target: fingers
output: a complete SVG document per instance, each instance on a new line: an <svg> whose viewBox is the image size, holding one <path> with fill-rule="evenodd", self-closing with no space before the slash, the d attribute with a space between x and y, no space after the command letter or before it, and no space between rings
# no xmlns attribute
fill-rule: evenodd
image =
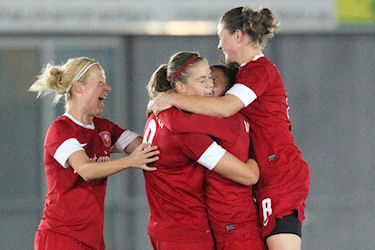
<svg viewBox="0 0 375 250"><path fill-rule="evenodd" d="M157 149L157 146L152 146L152 148L150 143L145 143L145 142L141 144L136 148L136 150L141 151L147 151L147 152Z"/></svg>
<svg viewBox="0 0 375 250"><path fill-rule="evenodd" d="M144 163L151 163L156 161L160 159L159 158L158 156L154 156L156 157L148 158L144 161L146 162Z"/></svg>
<svg viewBox="0 0 375 250"><path fill-rule="evenodd" d="M151 108L155 103L155 101L154 100L150 100L147 105L147 110L150 110Z"/></svg>
<svg viewBox="0 0 375 250"><path fill-rule="evenodd" d="M151 168L145 165L151 163L152 163L160 159L157 155L160 153L157 146L153 146L152 147L150 143L142 143L142 144L138 146L136 150L131 154L134 164L133 166L139 168L144 169L148 171L153 171L157 169L155 167Z"/></svg>
<svg viewBox="0 0 375 250"><path fill-rule="evenodd" d="M143 146L143 151L147 153L155 150L159 147L155 146L150 146L150 144L146 145L144 148Z"/></svg>
<svg viewBox="0 0 375 250"><path fill-rule="evenodd" d="M148 143L143 142L143 143L138 146L138 149L144 150L149 147L150 147L150 144Z"/></svg>
<svg viewBox="0 0 375 250"><path fill-rule="evenodd" d="M159 113L160 112L157 105L155 104L157 103L153 103L151 106L151 109L153 113L157 116Z"/></svg>
<svg viewBox="0 0 375 250"><path fill-rule="evenodd" d="M148 167L147 165L143 165L141 168L146 171L154 171L158 169L155 167Z"/></svg>
<svg viewBox="0 0 375 250"><path fill-rule="evenodd" d="M147 158L149 158L157 155L161 152L157 150L153 151L150 152L145 154Z"/></svg>

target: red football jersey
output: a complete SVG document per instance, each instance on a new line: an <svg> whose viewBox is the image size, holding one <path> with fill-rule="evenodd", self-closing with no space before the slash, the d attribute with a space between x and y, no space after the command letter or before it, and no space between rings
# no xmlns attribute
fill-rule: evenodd
<svg viewBox="0 0 375 250"><path fill-rule="evenodd" d="M206 209L203 198L203 184L205 173L204 168L195 162L201 163L209 168L213 168L226 152L212 140L209 136L200 134L176 134L170 131L164 124L164 120L151 114L146 124L144 134L144 140L154 145L157 145L160 151L159 160L149 166L157 167L157 170L152 172L144 172L146 191L150 208L148 232L152 238L173 241L201 241L212 240L212 236L209 228ZM168 109L162 113L169 112Z"/></svg>
<svg viewBox="0 0 375 250"><path fill-rule="evenodd" d="M110 121L103 118L94 118L92 125L84 125L66 113L62 116L58 117L51 125L47 133L44 145L44 159L48 190L43 217L39 226L39 230L50 230L77 240L94 249L104 249L103 232L104 202L107 178L104 178L86 182L70 167L67 161L70 155L78 150L84 150L92 162L105 162L110 160L111 148L123 149L138 136L130 131L126 131Z"/></svg>
<svg viewBox="0 0 375 250"><path fill-rule="evenodd" d="M207 171L205 186L205 200L207 205L210 225L213 229L216 241L223 241L229 239L242 238L246 235L261 241L259 224L258 211L253 195L252 187L248 187L237 183L226 178L212 171ZM249 133L250 128L247 120L242 114L238 113L228 118L222 119L196 114L191 114L172 108L167 112L163 112L158 115L163 121L165 126L177 133L189 133L191 132L208 134L216 139L220 145L239 159L245 162L249 157L250 138ZM260 241L259 245L264 244Z"/></svg>
<svg viewBox="0 0 375 250"><path fill-rule="evenodd" d="M232 94L236 96L244 103L245 107L241 111L248 119L250 123L250 135L254 151L255 157L259 165L261 176L256 188L257 196L259 203L270 204L263 208L263 217L264 227L268 222L268 216L276 214L277 217L286 215L291 213L293 209L297 209L299 218L302 224L303 217L304 202L307 197L310 181L309 170L308 166L302 158L300 150L295 146L293 136L291 132L291 124L288 115L287 95L280 75L278 70L274 64L261 54L251 61L241 67L238 72L236 78L236 84L225 94ZM271 209L271 197L279 199L277 208Z"/></svg>

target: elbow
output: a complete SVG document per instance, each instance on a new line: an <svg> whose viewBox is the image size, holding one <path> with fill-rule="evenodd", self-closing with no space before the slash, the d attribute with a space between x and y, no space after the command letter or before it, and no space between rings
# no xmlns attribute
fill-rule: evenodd
<svg viewBox="0 0 375 250"><path fill-rule="evenodd" d="M251 177L253 184L251 185L253 185L257 184L260 178L260 171L258 166L253 172L252 177L252 179Z"/></svg>
<svg viewBox="0 0 375 250"><path fill-rule="evenodd" d="M94 176L93 176L88 173L83 172L85 171L75 171L75 173L79 175L85 182L88 182L95 179Z"/></svg>
<svg viewBox="0 0 375 250"><path fill-rule="evenodd" d="M248 185L250 186L251 185L254 185L258 183L260 177L259 170L258 173L256 173L249 178L249 183L252 183Z"/></svg>
<svg viewBox="0 0 375 250"><path fill-rule="evenodd" d="M259 178L259 171L252 171L240 176L237 177L235 181L240 184L246 186L250 186L254 185L258 182Z"/></svg>
<svg viewBox="0 0 375 250"><path fill-rule="evenodd" d="M250 164L251 167L247 173L245 184L242 184L248 186L254 185L259 181L260 177L260 171L257 162L253 159L250 158L247 163Z"/></svg>
<svg viewBox="0 0 375 250"><path fill-rule="evenodd" d="M250 186L254 185L258 182L259 178L259 175L253 175L249 176L243 180L241 184L246 186Z"/></svg>
<svg viewBox="0 0 375 250"><path fill-rule="evenodd" d="M81 175L79 174L82 179L86 182L88 182L94 179L95 178L90 177L92 176L85 175Z"/></svg>
<svg viewBox="0 0 375 250"><path fill-rule="evenodd" d="M253 185L257 184L260 178L260 173L259 168L256 168L252 173L250 177L249 176L249 181L251 184L249 185Z"/></svg>

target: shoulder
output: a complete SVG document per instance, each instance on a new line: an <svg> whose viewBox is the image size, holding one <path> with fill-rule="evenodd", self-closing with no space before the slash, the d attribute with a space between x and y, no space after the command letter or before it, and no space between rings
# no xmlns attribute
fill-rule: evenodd
<svg viewBox="0 0 375 250"><path fill-rule="evenodd" d="M77 126L68 118L64 116L60 116L51 124L47 132L45 143L46 145L50 145L58 143L58 144L70 138L74 138L81 133L77 130Z"/></svg>
<svg viewBox="0 0 375 250"><path fill-rule="evenodd" d="M261 58L257 60L249 62L245 65L240 68L237 74L237 78L250 78L248 77L255 78L262 78L267 73L267 69L266 65L262 62Z"/></svg>
<svg viewBox="0 0 375 250"><path fill-rule="evenodd" d="M248 62L247 64L240 68L240 70L245 71L257 71L264 72L268 70L270 68L274 68L276 67L273 62L269 59L266 57L264 56L257 59L258 60Z"/></svg>
<svg viewBox="0 0 375 250"><path fill-rule="evenodd" d="M50 126L49 131L53 131L56 133L60 131L65 131L70 130L72 129L73 123L68 117L64 116L59 116Z"/></svg>
<svg viewBox="0 0 375 250"><path fill-rule="evenodd" d="M119 125L112 121L101 116L97 116L99 117L94 117L93 123L94 123L96 129L101 130L107 130L111 131L116 128L117 130L117 128L121 130L125 130L125 129L120 127Z"/></svg>
<svg viewBox="0 0 375 250"><path fill-rule="evenodd" d="M275 74L279 74L279 72L277 68L267 57L263 56L263 57L256 59L258 60L248 62L248 63L240 68L237 74L237 79L241 80L244 79L249 79L256 80L260 81L268 79L269 77L273 77Z"/></svg>

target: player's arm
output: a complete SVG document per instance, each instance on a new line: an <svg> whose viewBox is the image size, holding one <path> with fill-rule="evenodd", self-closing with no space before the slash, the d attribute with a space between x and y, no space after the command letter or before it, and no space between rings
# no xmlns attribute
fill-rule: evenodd
<svg viewBox="0 0 375 250"><path fill-rule="evenodd" d="M237 77L236 82L226 93L224 96L216 97L193 96L181 95L173 91L169 91L158 94L154 99L151 107L154 113L157 114L162 110L168 109L173 106L194 113L202 114L221 118L230 116L236 113L243 108L246 107L256 99L263 94L268 85L268 74L263 66L253 67L251 71L242 73L240 78Z"/></svg>
<svg viewBox="0 0 375 250"><path fill-rule="evenodd" d="M128 153L128 154L134 151L142 142L142 137L136 133L127 129L125 130L124 130L116 125L116 124L112 123L112 125L110 128L110 133L115 136L113 136L112 139L114 143L111 148L111 153Z"/></svg>
<svg viewBox="0 0 375 250"><path fill-rule="evenodd" d="M158 117L169 130L175 133L191 133L208 134L213 137L221 139L227 139L222 137L225 136L228 138L232 138L235 136L231 121L227 119L222 119L214 117L198 114L188 113L178 110L174 108L169 109L164 111L159 114ZM225 133L222 132L225 131Z"/></svg>
<svg viewBox="0 0 375 250"><path fill-rule="evenodd" d="M193 134L188 134L184 135L180 134L181 142L187 156L210 170L214 171L223 176L231 180L247 186L255 184L259 178L259 171L257 163L253 160L249 160L246 164L225 150L208 136L207 135Z"/></svg>
<svg viewBox="0 0 375 250"><path fill-rule="evenodd" d="M141 136L137 136L134 140L125 147L124 152L128 153L132 153L138 146L142 144L142 142L143 138Z"/></svg>
<svg viewBox="0 0 375 250"><path fill-rule="evenodd" d="M247 186L256 184L259 180L260 174L257 162L251 158L245 163L241 161L233 155L228 152L227 151L224 155L213 169L213 171L227 178L239 183Z"/></svg>
<svg viewBox="0 0 375 250"><path fill-rule="evenodd" d="M156 168L152 168L147 166L146 164L156 161L158 158L159 151L157 150L157 146L150 147L146 144L142 144L135 148L135 149L130 155L106 162L90 162L89 158L84 150L79 150L74 152L69 156L68 161L69 165L73 168L75 172L81 176L85 181L88 181L109 176L131 167L138 168L149 171L156 170Z"/></svg>
<svg viewBox="0 0 375 250"><path fill-rule="evenodd" d="M167 109L173 106L190 112L212 116L221 118L230 116L236 113L240 110L245 107L242 101L236 96L231 94L227 94L223 96L217 97L191 96L185 95L181 95L177 93L169 92L164 92L159 94L155 98L153 103L151 106L154 113L157 114L163 110Z"/></svg>

